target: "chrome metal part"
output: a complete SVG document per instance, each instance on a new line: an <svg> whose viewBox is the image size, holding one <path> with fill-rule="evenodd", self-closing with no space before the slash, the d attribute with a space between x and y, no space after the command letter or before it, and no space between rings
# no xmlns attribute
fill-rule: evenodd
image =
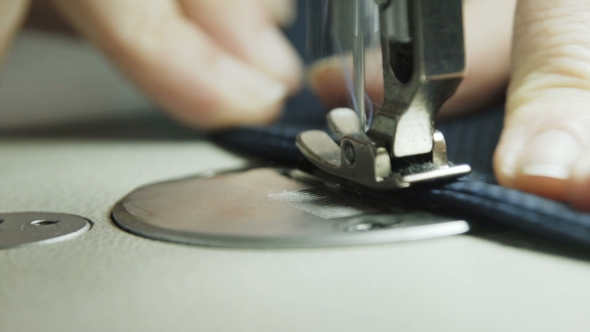
<svg viewBox="0 0 590 332"><path fill-rule="evenodd" d="M383 64L384 94L384 103L376 113L367 131L365 133L363 113L356 121L351 118L357 116L352 110L342 109L333 110L328 116L328 122L338 142L333 142L329 135L314 131L302 133L297 140L298 147L309 160L324 171L375 189L386 190L408 187L421 182L453 178L468 174L471 170L468 165L454 166L448 162L445 143L443 135L435 130L435 118L441 106L455 91L462 79L465 63L463 32L462 0L396 0L384 1L374 0L379 6L380 28ZM360 91L365 86L363 33L357 30L354 55L354 84L357 103L364 98ZM364 17L362 0L356 0L357 12L355 26L360 29L359 17Z"/></svg>
<svg viewBox="0 0 590 332"><path fill-rule="evenodd" d="M366 9L365 0L355 0L355 29L354 34L355 34L353 51L354 71L354 90L356 105L356 109L360 122L361 127L364 132L366 125L366 120L365 89L365 44L364 21L366 16L365 11Z"/></svg>
<svg viewBox="0 0 590 332"><path fill-rule="evenodd" d="M392 0L389 5L380 7L380 12L385 102L376 114L368 134L385 142L390 149L390 153L393 158L407 157L431 152L432 148L435 118L441 106L455 91L462 79L465 66L462 8L462 0Z"/></svg>
<svg viewBox="0 0 590 332"><path fill-rule="evenodd" d="M6 213L0 214L0 249L4 249L18 247L25 245L38 244L46 244L58 242L70 239L78 236L90 230L91 224L88 220L82 217L74 215L55 213L28 212L22 213Z"/></svg>
<svg viewBox="0 0 590 332"><path fill-rule="evenodd" d="M434 148L428 156L423 156L416 161L406 159L404 163L394 164L395 159L390 158L386 145L381 141L374 139L361 131L354 111L347 109L338 109L331 112L328 116L329 127L334 131L338 144L326 133L318 130L306 131L298 136L296 143L300 151L315 165L323 171L377 190L389 190L409 187L414 184L458 177L471 173L471 168L467 165L454 166L448 163L446 153L446 145L443 135L437 131L433 134L432 143ZM350 155L354 155L354 163L350 159ZM356 128L357 132L352 132L352 128Z"/></svg>
<svg viewBox="0 0 590 332"><path fill-rule="evenodd" d="M389 194L379 200L358 194L335 183L295 169L255 168L156 184L137 189L117 203L113 211L113 218L116 224L132 233L153 239L193 245L246 248L289 248L367 245L425 239L464 233L470 229L465 221L451 219L430 213L402 209L393 202Z"/></svg>

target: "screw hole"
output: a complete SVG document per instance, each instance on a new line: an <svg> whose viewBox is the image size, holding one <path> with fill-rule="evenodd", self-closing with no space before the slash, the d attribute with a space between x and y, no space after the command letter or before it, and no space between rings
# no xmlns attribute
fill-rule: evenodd
<svg viewBox="0 0 590 332"><path fill-rule="evenodd" d="M356 155L355 150L353 146L350 142L346 142L344 146L344 155L347 162L351 164L351 165L355 163L356 159Z"/></svg>
<svg viewBox="0 0 590 332"><path fill-rule="evenodd" d="M372 223L368 222L369 223L363 223L357 224L352 226L352 231L356 231L361 232L375 230L388 228L391 225L387 225L383 223L376 222Z"/></svg>
<svg viewBox="0 0 590 332"><path fill-rule="evenodd" d="M4 219L0 219L0 224L4 222Z"/></svg>
<svg viewBox="0 0 590 332"><path fill-rule="evenodd" d="M398 224L402 221L394 216L388 215L375 215L371 216L364 216L352 219L347 223L345 227L345 231L350 232L367 232L383 230L394 228Z"/></svg>
<svg viewBox="0 0 590 332"><path fill-rule="evenodd" d="M31 222L31 225L40 226L44 226L57 224L59 221L60 220L56 220L38 219L40 220L35 220Z"/></svg>
<svg viewBox="0 0 590 332"><path fill-rule="evenodd" d="M389 228L393 225L391 224L385 223L377 221L370 221L366 222L357 223L350 225L345 229L349 232L365 232L385 229Z"/></svg>

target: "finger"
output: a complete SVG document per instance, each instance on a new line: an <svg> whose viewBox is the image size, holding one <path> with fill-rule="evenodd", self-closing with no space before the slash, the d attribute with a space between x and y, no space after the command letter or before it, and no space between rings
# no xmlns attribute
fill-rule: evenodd
<svg viewBox="0 0 590 332"><path fill-rule="evenodd" d="M295 21L297 14L297 4L295 0L259 0L268 10L274 22L284 27L289 26Z"/></svg>
<svg viewBox="0 0 590 332"><path fill-rule="evenodd" d="M513 69L507 104L505 126L495 157L495 170L501 184L559 200L566 200L571 189L572 169L590 145L590 2L582 0L561 0L557 1L521 0L517 6L514 39ZM583 171L577 171L577 181L584 183ZM590 193L590 187L586 187L586 194Z"/></svg>
<svg viewBox="0 0 590 332"><path fill-rule="evenodd" d="M516 0L472 0L466 2L464 6L466 61L466 75L454 96L444 105L441 111L442 116L454 115L482 109L497 101L499 96L503 94L508 81L510 65L510 59L513 25Z"/></svg>
<svg viewBox="0 0 590 332"><path fill-rule="evenodd" d="M287 93L286 86L268 77L248 64L229 54L191 20L186 17L177 2L169 0L55 0L61 10L79 30L98 45L145 91L174 116L193 125L210 128L247 124L256 124L268 122L277 116Z"/></svg>
<svg viewBox="0 0 590 332"><path fill-rule="evenodd" d="M317 61L309 68L308 75L308 83L311 88L318 96L327 107L332 108L347 106L351 105L351 98L353 94L352 80L353 60L351 54L345 54L347 55L335 56ZM365 89L371 102L377 105L381 105L384 95L381 49L373 49L367 51L365 58L366 62L365 71Z"/></svg>
<svg viewBox="0 0 590 332"><path fill-rule="evenodd" d="M75 36L75 32L55 9L52 3L45 0L31 0L30 9L25 23L25 27L41 30L47 32L57 33L71 36Z"/></svg>
<svg viewBox="0 0 590 332"><path fill-rule="evenodd" d="M587 149L584 154L574 165L571 174L572 174L568 185L569 186L568 195L569 200L575 208L586 211L590 211L590 149Z"/></svg>
<svg viewBox="0 0 590 332"><path fill-rule="evenodd" d="M515 0L490 0L486 1L467 1L464 8L465 21L466 76L454 96L446 103L441 111L441 116L450 115L480 109L496 100L503 91L507 81L509 71L512 25L514 14ZM340 58L332 58L315 63L310 69L308 77L310 85L327 105L333 107L343 106L348 100L350 95L347 75L347 68L352 68L352 59L347 55L344 67ZM383 97L383 83L380 51L369 51L366 59L367 93L371 99L379 104Z"/></svg>
<svg viewBox="0 0 590 332"><path fill-rule="evenodd" d="M299 58L296 53L283 34L272 20L271 12L258 0L226 0L222 1L200 0L181 0L184 9L189 17L195 20L210 36L231 53L266 73L271 77L284 83L293 91L297 90L300 84L302 70Z"/></svg>
<svg viewBox="0 0 590 332"><path fill-rule="evenodd" d="M0 64L13 36L22 23L27 9L29 5L29 0L0 0Z"/></svg>

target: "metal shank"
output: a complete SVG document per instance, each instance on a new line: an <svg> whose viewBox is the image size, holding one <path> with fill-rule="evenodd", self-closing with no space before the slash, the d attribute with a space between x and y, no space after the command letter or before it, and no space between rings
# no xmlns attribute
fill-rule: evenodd
<svg viewBox="0 0 590 332"><path fill-rule="evenodd" d="M440 107L455 91L461 80L465 61L463 39L462 0L395 0L383 1L375 0L379 5L381 43L383 51L384 104L376 113L369 130L365 133L363 123L352 109L334 109L328 116L328 123L337 141L322 131L308 131L299 135L296 143L301 152L317 167L328 173L377 190L405 188L418 183L458 177L470 173L469 165L452 165L447 161L446 145L443 135L434 129L435 117ZM363 87L364 72L355 75L355 87ZM353 55L361 54L364 50L357 49ZM354 64L364 63L362 58ZM365 67L361 65L359 72Z"/></svg>
<svg viewBox="0 0 590 332"><path fill-rule="evenodd" d="M325 132L317 130L306 131L298 136L296 143L299 149L312 163L325 172L377 190L387 190L405 188L415 184L436 180L454 178L470 173L471 169L468 165L453 166L447 162L446 145L443 135L436 131L432 138L433 150L421 163L412 162L397 168L393 168L391 159L387 150L382 142L371 138L362 132L359 121L354 111L350 109L334 109L328 116L328 123L337 139L338 144Z"/></svg>
<svg viewBox="0 0 590 332"><path fill-rule="evenodd" d="M432 139L436 114L442 105L455 91L463 75L465 64L462 11L462 0L392 0L380 7L380 17L383 59L384 91L384 105L377 111L367 135L385 142L392 158L400 158L428 153L432 151Z"/></svg>

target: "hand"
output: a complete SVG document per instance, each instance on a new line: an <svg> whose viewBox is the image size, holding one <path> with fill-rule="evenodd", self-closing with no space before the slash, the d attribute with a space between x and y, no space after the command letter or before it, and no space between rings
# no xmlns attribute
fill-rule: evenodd
<svg viewBox="0 0 590 332"><path fill-rule="evenodd" d="M0 0L0 62L3 58L2 57L6 52L10 40L17 30L23 19L29 4L29 0Z"/></svg>
<svg viewBox="0 0 590 332"><path fill-rule="evenodd" d="M97 45L140 87L170 114L186 123L203 128L217 128L245 124L259 124L271 121L280 113L285 99L297 90L301 79L301 66L299 58L282 34L278 25L287 24L293 19L295 4L293 0L54 0L53 4L79 32ZM7 43L26 11L29 0L0 0L0 52L5 51Z"/></svg>
<svg viewBox="0 0 590 332"><path fill-rule="evenodd" d="M503 93L506 83L511 75L507 98L505 127L494 158L496 176L502 185L526 191L560 201L568 201L579 209L590 210L590 2L583 0L518 0L468 0L465 4L467 63L467 75L454 97L447 102L441 111L441 117L483 108ZM329 59L314 65L310 73L310 81L323 100L334 105L340 103L346 91L340 63ZM375 71L367 81L367 92L376 98L380 97L377 92L383 90L379 72Z"/></svg>
<svg viewBox="0 0 590 332"><path fill-rule="evenodd" d="M495 170L501 184L558 200L569 201L580 209L590 210L590 3L583 0L561 0L557 1L541 0L520 0L517 7L514 35L514 44L512 76L507 101L505 126L495 157Z"/></svg>

